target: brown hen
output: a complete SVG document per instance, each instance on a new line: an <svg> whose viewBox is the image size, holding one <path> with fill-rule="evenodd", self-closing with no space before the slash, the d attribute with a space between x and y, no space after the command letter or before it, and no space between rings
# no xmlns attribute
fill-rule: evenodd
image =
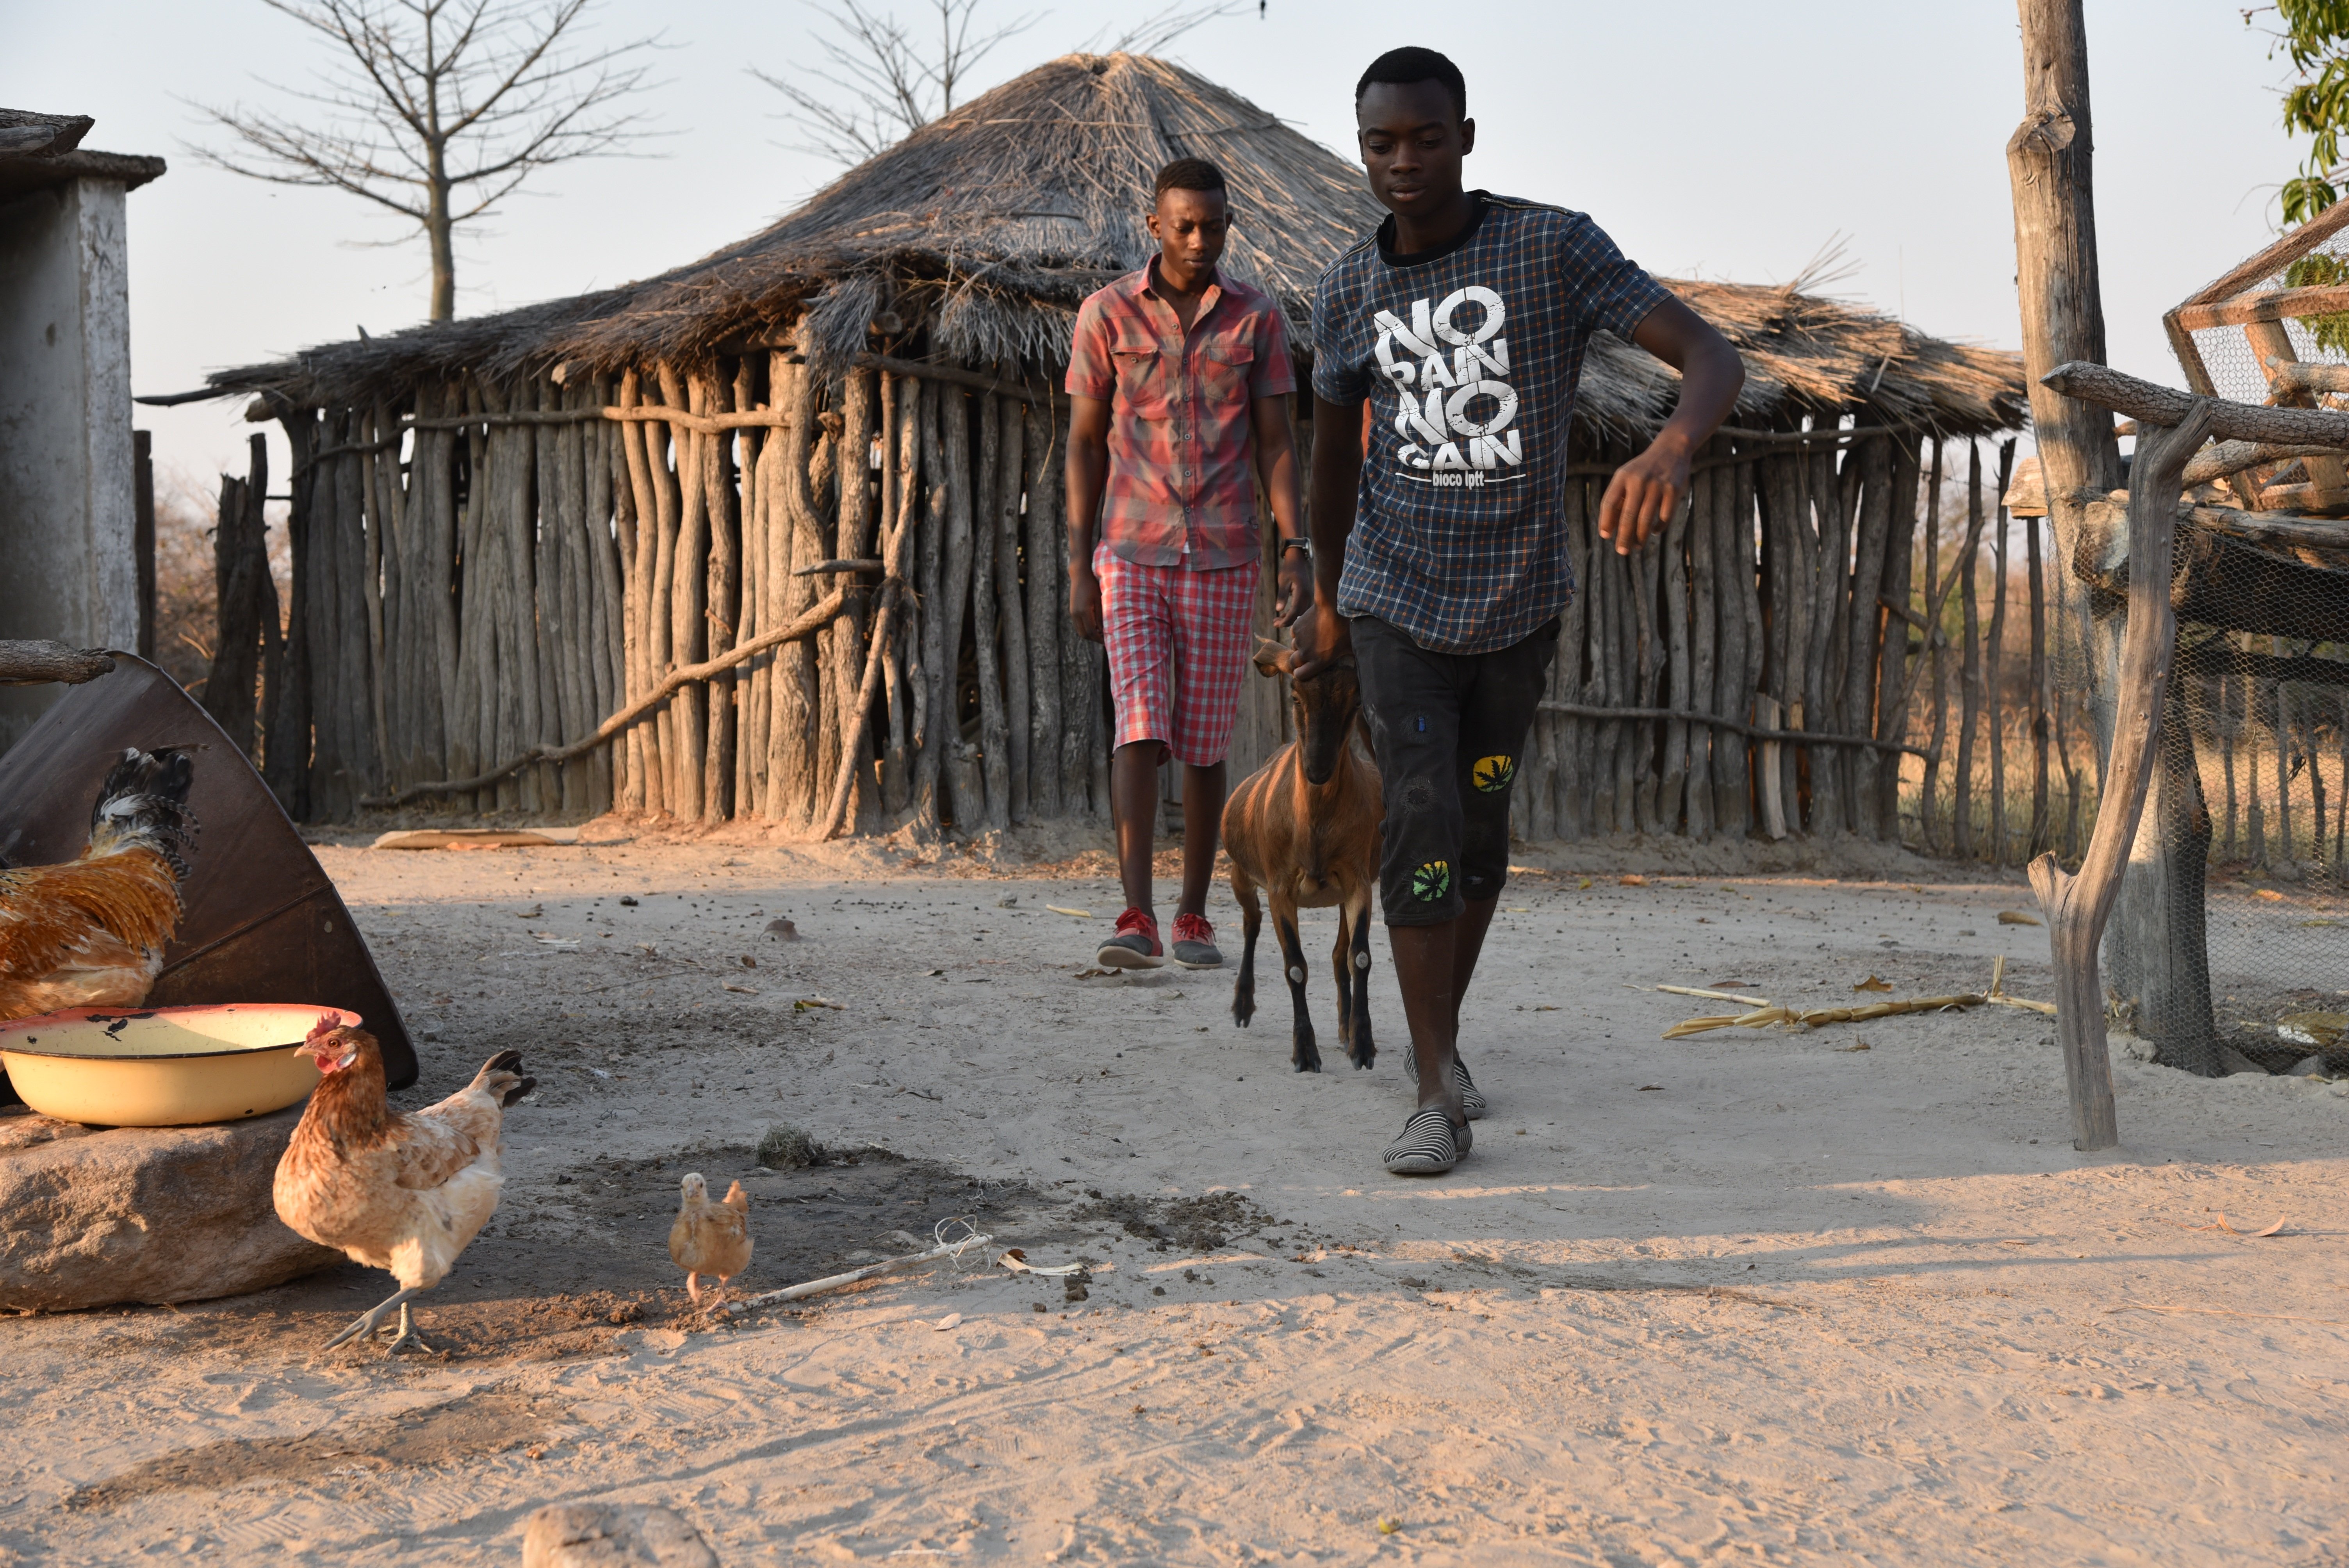
<svg viewBox="0 0 2349 1568"><path fill-rule="evenodd" d="M378 1043L363 1029L337 1026L322 1017L300 1048L323 1074L275 1172L273 1199L280 1219L303 1236L394 1275L402 1288L327 1342L326 1349L374 1330L396 1305L400 1322L390 1352L410 1343L429 1350L411 1326L409 1299L439 1284L497 1208L502 1190L501 1141L502 1113L536 1086L521 1073L520 1054L508 1049L489 1059L465 1088L433 1106L408 1114L389 1109Z"/></svg>
<svg viewBox="0 0 2349 1568"><path fill-rule="evenodd" d="M161 968L163 951L182 916L179 884L189 872L181 851L188 848L195 820L185 805L192 772L191 759L180 750L128 748L107 773L93 810L88 843L79 859L61 864L0 869L0 1022L81 1006L132 1006L143 1002Z"/></svg>

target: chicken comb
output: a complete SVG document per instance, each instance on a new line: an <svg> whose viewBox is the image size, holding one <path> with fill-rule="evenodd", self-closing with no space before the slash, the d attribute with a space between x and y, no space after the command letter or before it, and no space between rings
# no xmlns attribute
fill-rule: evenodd
<svg viewBox="0 0 2349 1568"><path fill-rule="evenodd" d="M335 1014L322 1014L317 1022L305 1035L305 1044L321 1039L341 1026L339 1017Z"/></svg>

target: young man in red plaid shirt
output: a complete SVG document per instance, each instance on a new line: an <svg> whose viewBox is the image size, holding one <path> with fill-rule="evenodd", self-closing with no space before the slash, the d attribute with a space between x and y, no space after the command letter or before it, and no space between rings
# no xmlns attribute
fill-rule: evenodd
<svg viewBox="0 0 2349 1568"><path fill-rule="evenodd" d="M1212 163L1184 158L1160 170L1147 224L1161 251L1145 267L1093 294L1079 310L1066 385L1073 407L1066 471L1071 617L1081 635L1106 644L1115 710L1112 783L1125 908L1096 958L1105 967L1153 967L1165 961L1152 892L1153 831L1158 809L1157 769L1169 755L1185 765L1183 887L1171 937L1174 962L1199 969L1222 964L1205 911L1227 785L1225 758L1251 645L1251 624L1261 557L1254 480L1260 479L1282 539L1279 618L1286 624L1312 593L1288 401L1295 387L1285 322L1276 301L1216 272L1227 231L1226 181Z"/></svg>

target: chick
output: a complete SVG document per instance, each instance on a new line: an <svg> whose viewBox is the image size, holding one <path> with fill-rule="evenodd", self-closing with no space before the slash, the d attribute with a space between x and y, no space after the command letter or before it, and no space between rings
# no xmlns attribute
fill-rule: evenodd
<svg viewBox="0 0 2349 1568"><path fill-rule="evenodd" d="M717 1275L721 1289L750 1263L753 1243L748 1229L749 1200L739 1181L733 1182L722 1202L709 1200L705 1177L697 1171L682 1177L679 1212L669 1234L668 1250L674 1263L687 1271L687 1288L697 1308L702 1305L698 1278L702 1274Z"/></svg>

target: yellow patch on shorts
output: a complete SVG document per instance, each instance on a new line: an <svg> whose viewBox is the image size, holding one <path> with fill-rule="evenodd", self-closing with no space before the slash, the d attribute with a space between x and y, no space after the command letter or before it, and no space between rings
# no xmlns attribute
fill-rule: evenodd
<svg viewBox="0 0 2349 1568"><path fill-rule="evenodd" d="M1516 765L1514 758L1503 754L1480 758L1474 765L1471 771L1472 781L1476 789L1483 792L1495 792L1507 789L1514 779Z"/></svg>

